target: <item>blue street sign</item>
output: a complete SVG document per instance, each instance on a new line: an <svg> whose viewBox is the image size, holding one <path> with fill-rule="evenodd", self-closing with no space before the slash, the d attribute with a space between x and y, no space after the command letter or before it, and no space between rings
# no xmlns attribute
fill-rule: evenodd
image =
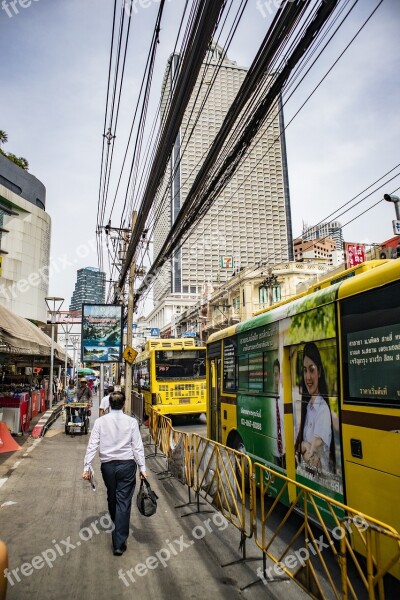
<svg viewBox="0 0 400 600"><path fill-rule="evenodd" d="M160 333L159 328L151 328L150 333L151 336L154 337L159 337Z"/></svg>
<svg viewBox="0 0 400 600"><path fill-rule="evenodd" d="M194 332L186 331L185 333L184 331L183 337L194 338L196 337L196 332Z"/></svg>

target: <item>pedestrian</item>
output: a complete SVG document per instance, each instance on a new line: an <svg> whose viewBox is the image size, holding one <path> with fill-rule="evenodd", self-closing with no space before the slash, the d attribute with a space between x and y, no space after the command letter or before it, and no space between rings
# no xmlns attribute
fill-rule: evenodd
<svg viewBox="0 0 400 600"><path fill-rule="evenodd" d="M109 398L111 393L115 391L113 386L109 386L108 389L108 395L104 396L100 404L99 409L99 417L103 416L103 415L108 413L110 409Z"/></svg>
<svg viewBox="0 0 400 600"><path fill-rule="evenodd" d="M132 499L136 482L136 471L138 466L141 479L146 479L146 474L144 450L137 420L123 413L125 401L125 396L123 392L113 392L110 396L110 412L103 417L95 420L85 456L83 478L89 481L91 474L91 465L98 448L102 475L107 491L108 511L115 526L112 534L113 550L114 556L121 556L125 551L127 547Z"/></svg>
<svg viewBox="0 0 400 600"><path fill-rule="evenodd" d="M103 387L103 392L105 396L108 395L109 382L106 380L104 380Z"/></svg>
<svg viewBox="0 0 400 600"><path fill-rule="evenodd" d="M74 382L71 378L69 381L68 387L66 389L66 401L67 403L71 403L73 401L76 391L75 387Z"/></svg>
<svg viewBox="0 0 400 600"><path fill-rule="evenodd" d="M79 386L77 392L77 401L80 402L86 402L91 403L92 401L92 393L90 389L87 384L87 381L84 377L79 380Z"/></svg>

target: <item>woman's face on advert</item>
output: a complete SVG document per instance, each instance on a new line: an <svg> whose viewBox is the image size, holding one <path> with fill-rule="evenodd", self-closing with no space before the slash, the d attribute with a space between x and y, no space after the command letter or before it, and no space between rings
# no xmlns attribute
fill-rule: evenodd
<svg viewBox="0 0 400 600"><path fill-rule="evenodd" d="M319 375L320 375L318 367L316 365L309 357L305 356L303 363L303 374L306 387L308 392L310 396L317 395L318 391Z"/></svg>

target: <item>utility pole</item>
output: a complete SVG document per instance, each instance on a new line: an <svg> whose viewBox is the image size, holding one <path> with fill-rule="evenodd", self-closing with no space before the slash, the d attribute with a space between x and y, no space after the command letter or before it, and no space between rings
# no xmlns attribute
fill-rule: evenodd
<svg viewBox="0 0 400 600"><path fill-rule="evenodd" d="M127 346L132 346L132 331L133 319L134 297L135 262L132 260L129 273L128 294L127 321ZM131 397L132 387L132 365L126 361L125 368L125 393L126 397L125 406L126 413L130 416L132 411L132 401ZM135 210L132 215L132 232L136 225L137 217L137 213Z"/></svg>

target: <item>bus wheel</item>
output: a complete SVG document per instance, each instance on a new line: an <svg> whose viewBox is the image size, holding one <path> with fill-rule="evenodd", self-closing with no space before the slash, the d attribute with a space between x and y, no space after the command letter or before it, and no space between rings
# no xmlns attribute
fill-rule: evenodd
<svg viewBox="0 0 400 600"><path fill-rule="evenodd" d="M236 432L228 437L227 443L228 447L229 447L243 454L247 454L245 446L243 441L240 435ZM249 466L247 461L244 461L244 474L245 488L248 492L250 488L250 471ZM240 481L241 476L240 469L237 469L237 475Z"/></svg>

